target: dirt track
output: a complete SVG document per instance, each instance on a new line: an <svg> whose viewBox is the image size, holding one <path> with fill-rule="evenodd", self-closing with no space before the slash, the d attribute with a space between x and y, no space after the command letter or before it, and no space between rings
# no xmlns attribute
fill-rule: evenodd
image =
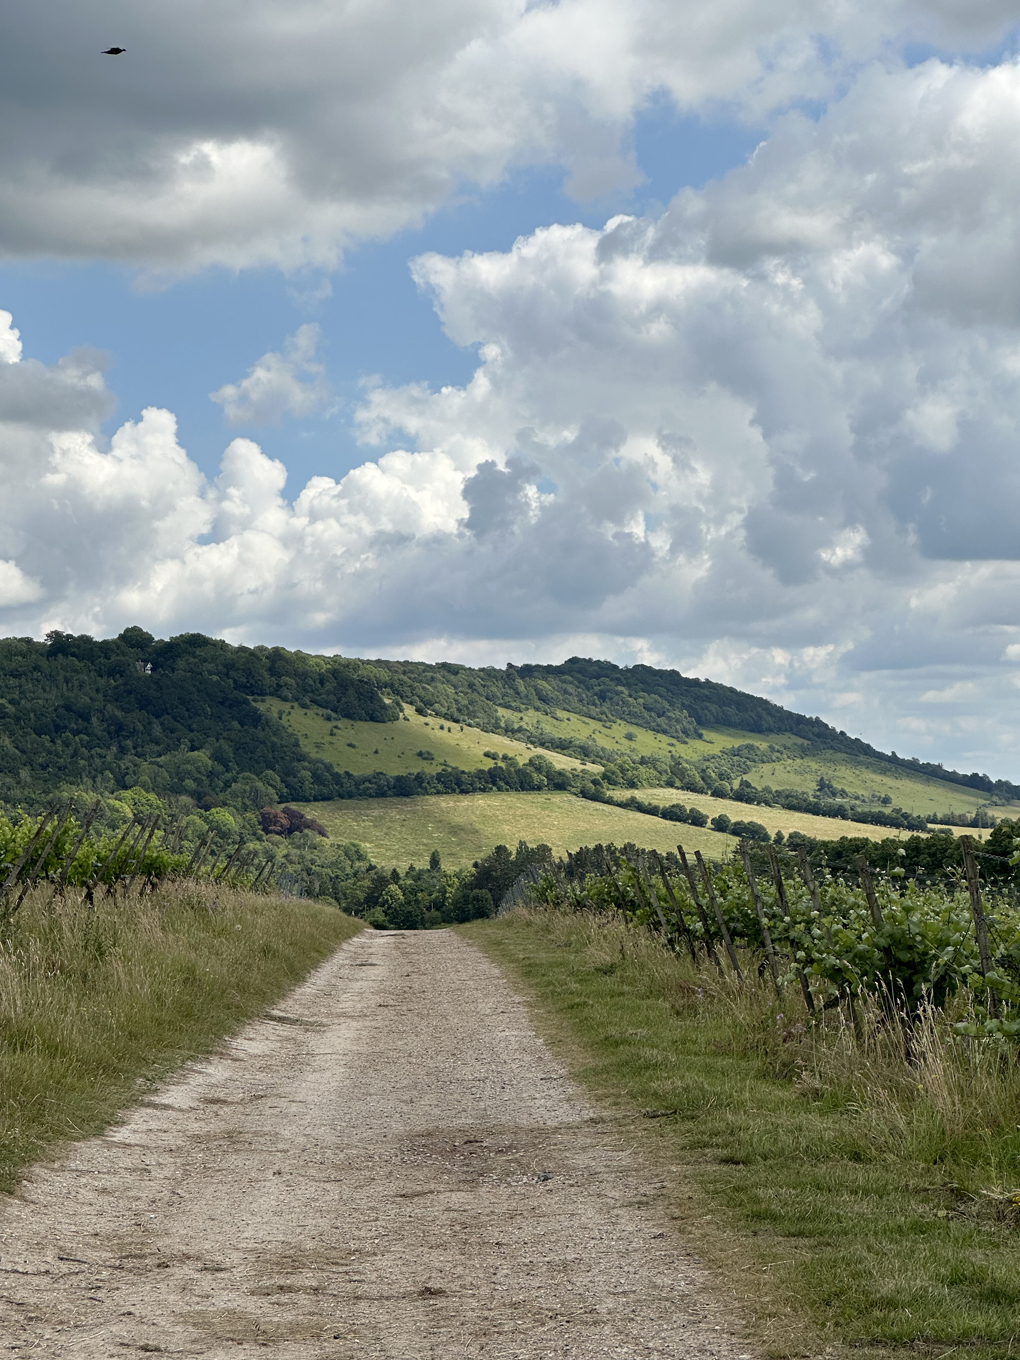
<svg viewBox="0 0 1020 1360"><path fill-rule="evenodd" d="M267 1018L251 1024L226 1050L148 1100L107 1136L74 1145L65 1159L37 1171L0 1213L0 1352L88 1360L142 1353L243 1359L270 1354L284 1360L433 1360L631 1357L745 1357L745 1348L705 1298L703 1272L683 1252L661 1204L661 1188L570 1083L536 1035L520 1000L485 956L450 932L387 934L366 931L346 945Z"/></svg>

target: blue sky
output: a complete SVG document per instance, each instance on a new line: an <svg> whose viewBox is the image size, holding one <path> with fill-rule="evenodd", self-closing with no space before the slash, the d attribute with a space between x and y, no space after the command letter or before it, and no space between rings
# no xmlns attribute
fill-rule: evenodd
<svg viewBox="0 0 1020 1360"><path fill-rule="evenodd" d="M505 251L517 237L549 224L576 221L598 229L612 215L661 210L683 186L699 187L745 161L764 134L737 123L707 123L659 102L636 119L632 134L633 152L644 178L638 189L586 202L567 197L560 168L516 170L492 190L466 186L419 229L403 231L390 240L353 247L338 271L308 269L289 276L277 270L206 270L197 276L151 282L135 268L111 262L30 261L0 265L0 305L14 314L27 352L48 365L78 346L95 346L108 356L107 380L118 402L103 428L108 436L126 419L137 420L144 406L163 406L177 414L182 442L205 473L214 476L226 442L235 434L250 434L287 465L292 491L317 473L338 477L365 460L349 418L365 378L378 376L392 386L421 381L433 387L467 382L477 363L475 350L456 347L444 333L431 301L415 287L408 264L422 252ZM308 320L322 326L321 356L338 401L334 412L303 420L286 417L279 426L227 425L222 409L207 394L243 376L251 364Z"/></svg>
<svg viewBox="0 0 1020 1360"><path fill-rule="evenodd" d="M0 18L0 242L0 633L41 635L53 626L105 636L135 622L164 635L189 630L318 650L496 663L582 654L675 667L760 693L895 750L1020 777L1020 172L1020 84L1015 13L1006 0L860 0L853 6L782 0L443 0L350 6L335 0L183 0L169 8L124 0L43 0Z"/></svg>

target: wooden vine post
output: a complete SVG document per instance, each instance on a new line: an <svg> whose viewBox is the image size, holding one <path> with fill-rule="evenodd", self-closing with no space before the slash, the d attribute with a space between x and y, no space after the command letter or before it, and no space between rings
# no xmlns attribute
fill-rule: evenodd
<svg viewBox="0 0 1020 1360"><path fill-rule="evenodd" d="M987 1008L990 1016L998 1016L998 997L986 980L994 968L988 934L987 923L981 897L979 876L973 838L966 834L960 837L964 868L969 893L982 974L986 981Z"/></svg>
<svg viewBox="0 0 1020 1360"><path fill-rule="evenodd" d="M874 882L868 863L863 855L856 855L854 860L866 898L875 928L879 930L883 929L885 924L884 919L875 889Z"/></svg>
<svg viewBox="0 0 1020 1360"><path fill-rule="evenodd" d="M63 867L59 880L59 886L62 891L66 886L68 877L87 836L89 830L101 806L101 800L97 797L85 819L73 848Z"/></svg>
<svg viewBox="0 0 1020 1360"><path fill-rule="evenodd" d="M767 853L780 907L785 917L789 917L790 913L777 852L774 845L768 844ZM798 964L798 975L803 995L808 1012L813 1016L816 1012L816 1006L804 968Z"/></svg>
<svg viewBox="0 0 1020 1360"><path fill-rule="evenodd" d="M835 953L836 945L831 930L822 915L823 910L819 891L811 869L807 851L802 845L797 848L797 856L802 878L807 888L815 909L818 913L820 924L829 946ZM846 993L851 1019L856 1037L861 1041L864 1036L864 1027L852 991L848 985Z"/></svg>
<svg viewBox="0 0 1020 1360"><path fill-rule="evenodd" d="M0 888L0 901L4 900L17 881L22 869L29 860L50 824L53 817L57 816L57 809L54 805L45 813L19 857L12 867Z"/></svg>
<svg viewBox="0 0 1020 1360"><path fill-rule="evenodd" d="M867 861L863 855L856 855L854 861L876 930L882 930L885 925L884 917L876 893L874 879ZM886 961L886 973L883 1000L884 1008L890 1020L899 1022L903 1028L904 1020L897 1007L895 993L896 981L888 951L885 949Z"/></svg>
<svg viewBox="0 0 1020 1360"><path fill-rule="evenodd" d="M640 886L641 892L649 905L653 907L658 919L665 940L669 943L670 930L658 898L658 894L647 872L643 854L641 854L637 868L637 880Z"/></svg>
<svg viewBox="0 0 1020 1360"><path fill-rule="evenodd" d="M695 945L683 912L670 884L663 861L657 851L652 851L656 864L681 932L690 954L692 962L696 964L697 960Z"/></svg>
<svg viewBox="0 0 1020 1360"><path fill-rule="evenodd" d="M768 927L761 897L746 841L740 841L739 846L739 853L751 893L761 933L767 961L777 995L780 995L779 976L778 967L772 940Z"/></svg>
<svg viewBox="0 0 1020 1360"><path fill-rule="evenodd" d="M70 817L73 807L73 801L69 799L63 811L58 817L49 838L30 871L26 872L17 900L12 910L12 914L18 911L28 893L42 874L46 859L53 849L60 834Z"/></svg>
<svg viewBox="0 0 1020 1360"><path fill-rule="evenodd" d="M708 896L714 912L733 970L738 979L743 980L743 977L734 945L723 916L709 871L700 850L695 850L695 856L703 878Z"/></svg>
<svg viewBox="0 0 1020 1360"><path fill-rule="evenodd" d="M682 845L678 844L677 848L679 857L703 928L706 950L717 970L722 974L723 968L711 938L711 929L705 909L700 896L695 876Z"/></svg>

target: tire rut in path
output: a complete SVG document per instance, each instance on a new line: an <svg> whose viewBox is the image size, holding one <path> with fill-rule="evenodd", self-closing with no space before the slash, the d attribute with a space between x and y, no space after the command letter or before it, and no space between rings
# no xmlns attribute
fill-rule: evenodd
<svg viewBox="0 0 1020 1360"><path fill-rule="evenodd" d="M683 1250L666 1216L662 1186L582 1096L537 1037L521 999L480 951L450 932L364 933L345 945L269 1015L252 1023L217 1056L199 1064L149 1098L107 1135L76 1144L58 1162L38 1167L0 1211L0 1351L63 1360L96 1360L146 1353L243 1360L270 1355L283 1360L509 1360L680 1357L746 1360L746 1348L708 1294L705 1273Z"/></svg>

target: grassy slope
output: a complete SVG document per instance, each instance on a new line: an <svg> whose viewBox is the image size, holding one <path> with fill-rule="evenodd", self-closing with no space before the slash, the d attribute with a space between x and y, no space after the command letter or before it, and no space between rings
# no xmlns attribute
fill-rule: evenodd
<svg viewBox="0 0 1020 1360"><path fill-rule="evenodd" d="M780 808L751 805L732 800L688 793L668 788L635 790L639 798L663 805L680 802L687 806L700 808L710 819L724 812L734 820L756 821L773 833L780 829L786 834L794 830L819 839L833 839L843 836L865 836L873 839L902 838L913 833L867 824L789 811ZM981 840L982 832L971 832L969 828L946 828L961 834L974 834ZM612 797L626 797L629 791L613 790Z"/></svg>
<svg viewBox="0 0 1020 1360"><path fill-rule="evenodd" d="M812 790L822 775L849 792L888 794L896 806L921 815L951 811L971 813L987 803L987 795L963 786L915 774L881 762L832 752L822 756L798 757L756 768L747 778L756 786L769 785L774 788L790 787ZM1012 815L1010 809L991 809L996 816Z"/></svg>
<svg viewBox="0 0 1020 1360"><path fill-rule="evenodd" d="M330 761L337 769L357 774L381 771L391 775L438 768L445 762L458 769L473 770L491 765L482 753L487 750L514 756L523 763L540 748L468 727L442 723L436 718L423 718L408 707L404 720L397 723L356 722L345 719L331 722L323 718L321 710L265 699L254 701L278 716L299 739L305 752ZM584 763L554 752L540 751L558 767L582 768ZM419 750L432 751L434 761L424 761L417 755Z"/></svg>
<svg viewBox="0 0 1020 1360"><path fill-rule="evenodd" d="M25 902L0 953L0 1189L11 1189L19 1169L60 1140L96 1133L147 1086L187 1060L209 1051L225 1036L280 997L362 925L332 908L308 900L244 894L195 883L165 886L146 898L134 893L119 902L101 898L92 913L71 898L55 906L50 890L36 890Z"/></svg>
<svg viewBox="0 0 1020 1360"><path fill-rule="evenodd" d="M696 978L640 932L553 913L515 915L464 930L533 993L544 1030L572 1070L616 1114L623 1136L659 1164L676 1220L772 1355L914 1355L986 1360L1009 1353L1020 1310L1020 1264L1016 1242L1018 1211L1002 1211L981 1192L1014 1186L1020 1164L1020 1139L977 1133L955 1149L934 1120L897 1123L833 1089L820 1091L790 1063L789 1078L773 1076L759 1053L770 1045L745 1029L739 1003L706 1002ZM795 995L784 1000L787 1025L802 1015Z"/></svg>
<svg viewBox="0 0 1020 1360"><path fill-rule="evenodd" d="M638 756L678 754L687 759L697 759L743 743L783 746L790 752L786 759L756 767L747 777L754 786L789 787L813 792L820 777L826 777L839 787L865 795L890 795L893 804L920 815L950 811L971 813L987 802L987 796L977 790L906 771L876 760L834 752L806 757L798 754L808 743L793 735L764 735L732 729L704 729L705 740L692 740L684 745L657 733L620 722L603 723L561 711L558 721L530 709L522 715L503 713L534 730L539 741L543 732L592 738L608 748ZM627 740L625 732L633 732L634 740ZM1008 808L998 815L1009 815ZM680 801L689 801L680 793Z"/></svg>
<svg viewBox="0 0 1020 1360"><path fill-rule="evenodd" d="M593 739L603 746L635 756L680 754L693 759L744 743L787 746L790 754L785 760L757 767L747 776L755 786L790 787L813 791L821 775L851 792L890 796L894 805L919 814L952 811L971 813L986 802L985 795L958 785L902 771L878 761L839 754L799 756L804 741L792 736L770 737L729 729L705 729L705 739L682 744L658 733L616 721L603 723L561 711L557 719L532 711L503 715L534 729L535 745L528 745L468 727L461 728L407 711L407 721L391 724L324 720L319 710L265 700L256 701L283 715L283 721L298 736L306 752L330 760L337 768L361 774L379 770L393 774L440 766L444 761L459 769L475 769L487 765L483 752L490 749L525 760L541 747L542 732ZM826 833L795 821L797 814L787 814L774 825L764 815L753 818L773 829L800 829L816 836ZM561 767L581 768L583 763L547 750L541 752ZM744 815L725 805L709 809L707 799L705 811ZM436 760L427 763L416 754L420 750L431 750ZM669 799L688 802L699 797L679 792Z"/></svg>
<svg viewBox="0 0 1020 1360"><path fill-rule="evenodd" d="M432 849L438 849L447 868L466 867L501 842L513 848L521 838L532 844L548 843L558 855L586 844L611 841L621 845L630 839L645 848L674 849L679 839L688 848L718 858L735 848L733 837L583 800L566 793L494 793L435 797L349 800L303 804L301 808L320 820L335 839L358 841L366 847L375 862L387 866L426 862Z"/></svg>

